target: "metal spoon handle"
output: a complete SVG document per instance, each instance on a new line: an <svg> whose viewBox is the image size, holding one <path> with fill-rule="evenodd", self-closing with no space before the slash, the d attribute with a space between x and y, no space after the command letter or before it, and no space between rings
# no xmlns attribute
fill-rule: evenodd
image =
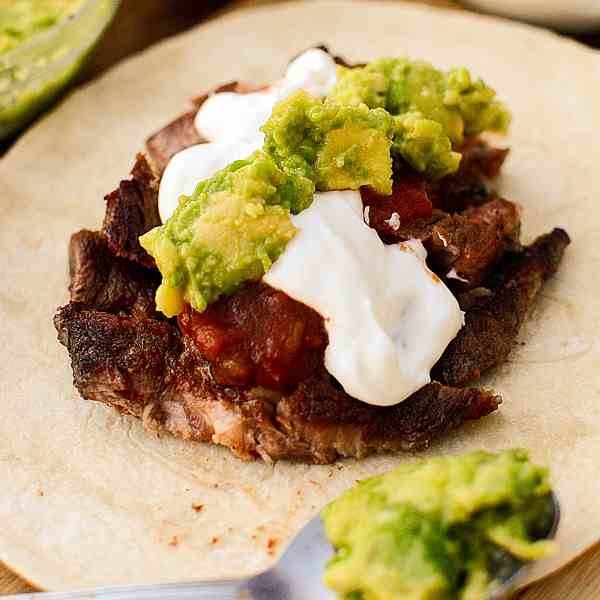
<svg viewBox="0 0 600 600"><path fill-rule="evenodd" d="M183 583L99 588L84 591L23 594L11 596L3 596L2 600L251 600L246 579L235 580L194 583Z"/></svg>

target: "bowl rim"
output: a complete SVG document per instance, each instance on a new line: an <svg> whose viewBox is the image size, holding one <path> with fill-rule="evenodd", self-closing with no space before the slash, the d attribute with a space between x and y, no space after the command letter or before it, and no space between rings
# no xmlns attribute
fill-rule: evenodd
<svg viewBox="0 0 600 600"><path fill-rule="evenodd" d="M11 64L11 59L13 60L21 54L25 53L44 41L50 40L54 37L59 36L61 31L70 26L75 22L79 20L95 7L98 3L109 1L115 5L115 11L121 0L83 0L82 4L78 7L76 11L56 23L49 28L41 31L34 35L29 39L19 44L12 49L4 53L0 53L0 63Z"/></svg>

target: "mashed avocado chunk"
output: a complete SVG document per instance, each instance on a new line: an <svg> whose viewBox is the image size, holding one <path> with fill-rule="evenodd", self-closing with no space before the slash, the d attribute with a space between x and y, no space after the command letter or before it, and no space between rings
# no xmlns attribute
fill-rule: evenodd
<svg viewBox="0 0 600 600"><path fill-rule="evenodd" d="M7 52L41 32L50 28L76 12L79 7L83 4L83 0L0 0L0 54Z"/></svg>
<svg viewBox="0 0 600 600"><path fill-rule="evenodd" d="M457 151L466 135L474 135L486 130L505 131L510 118L504 106L495 99L495 92L481 80L473 80L466 69L455 69L445 73L424 62L401 59L382 59L365 66L352 69L339 67L336 86L325 100L301 90L279 101L261 130L265 135L264 148L245 160L235 162L198 185L191 197L181 197L179 207L166 223L141 237L139 242L155 260L164 279L157 292L157 309L169 316L180 314L187 302L198 312L222 295L232 293L245 281L259 279L283 251L295 232L289 213L297 214L309 206L315 191L354 190L367 186L384 195L392 194L393 165L399 159L429 179L438 179L457 170L462 156Z"/></svg>
<svg viewBox="0 0 600 600"><path fill-rule="evenodd" d="M483 452L417 461L402 465L390 472L361 482L325 508L322 515L327 536L336 549L324 576L325 583L345 600L485 600L498 583L491 579L490 571L497 572L499 565L542 558L555 550L553 541L539 540L551 525L552 505L547 470L532 464L525 450L508 450L495 454Z"/></svg>
<svg viewBox="0 0 600 600"><path fill-rule="evenodd" d="M460 163L460 154L452 151L452 145L441 124L415 112L394 116L382 108L369 108L365 103L345 104L314 98L302 90L276 104L270 118L262 128L266 136L264 149L286 173L314 180L317 190L354 189L367 185L384 194L390 194L392 183L392 155L399 155L417 170L432 178L437 178L455 171Z"/></svg>
<svg viewBox="0 0 600 600"><path fill-rule="evenodd" d="M364 104L370 108L384 108L394 116L409 112L419 112L424 118L439 122L455 148L462 143L465 135L476 135L485 131L505 132L510 122L510 114L503 104L495 99L496 93L480 79L474 80L467 69L461 68L443 72L422 61L413 61L402 58L379 59L361 68L338 67L336 84L328 97L328 102L354 106Z"/></svg>
<svg viewBox="0 0 600 600"><path fill-rule="evenodd" d="M312 186L301 179L292 178L280 171L272 160L261 152L257 152L248 159L236 162L198 185L191 197L182 196L178 208L167 222L140 237L140 244L155 260L163 279L156 295L157 309L170 317L182 312L186 302L200 313L222 294L230 294L245 281L259 279L279 256L296 231L290 219L290 211L297 212L307 207L312 200Z"/></svg>

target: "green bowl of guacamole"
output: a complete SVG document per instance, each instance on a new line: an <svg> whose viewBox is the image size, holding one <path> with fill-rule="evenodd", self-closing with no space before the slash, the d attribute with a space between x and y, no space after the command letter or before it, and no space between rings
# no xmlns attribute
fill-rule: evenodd
<svg viewBox="0 0 600 600"><path fill-rule="evenodd" d="M118 0L0 0L0 139L6 138L24 127L59 96L76 75L93 49L100 36L113 17L119 4Z"/></svg>

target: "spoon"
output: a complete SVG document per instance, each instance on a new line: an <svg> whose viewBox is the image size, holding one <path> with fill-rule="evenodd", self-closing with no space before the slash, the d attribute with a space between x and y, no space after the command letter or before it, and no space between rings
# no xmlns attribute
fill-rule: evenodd
<svg viewBox="0 0 600 600"><path fill-rule="evenodd" d="M2 597L3 600L196 600L336 600L336 595L325 587L321 580L326 564L334 551L326 538L322 521L317 515L296 536L276 564L267 571L249 578L216 581L101 588L84 591L28 594ZM490 594L490 600L501 600L524 578L533 562L524 563L515 560L507 567L505 563L496 574L502 585ZM555 536L560 517L560 508L556 496L552 493L553 515L551 526L541 537L548 540Z"/></svg>

